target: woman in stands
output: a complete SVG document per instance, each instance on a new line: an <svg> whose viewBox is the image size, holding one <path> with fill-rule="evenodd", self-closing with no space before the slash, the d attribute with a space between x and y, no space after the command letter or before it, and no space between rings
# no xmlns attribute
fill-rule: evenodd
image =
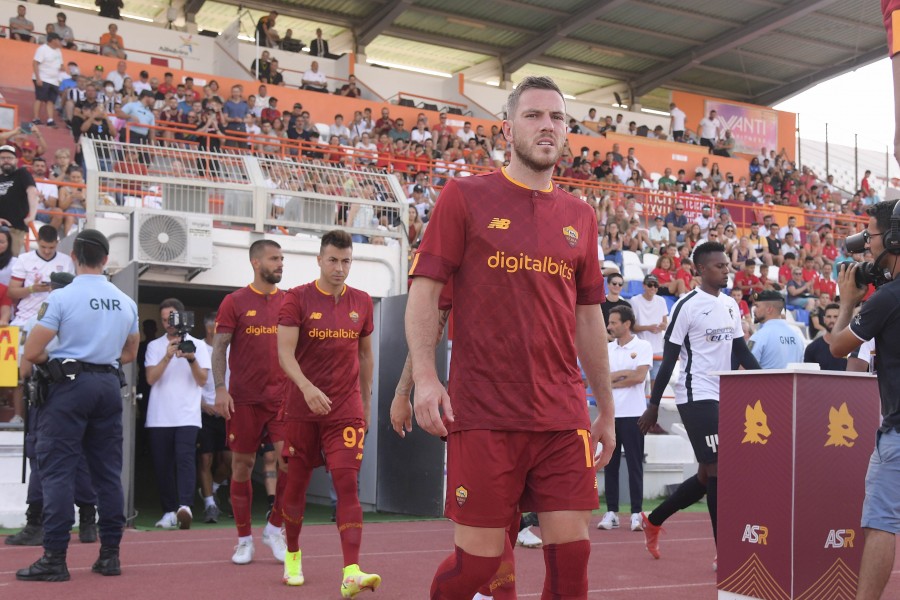
<svg viewBox="0 0 900 600"><path fill-rule="evenodd" d="M449 147L447 147L443 154L443 159L448 162L455 162L463 157L462 141L458 137L454 136L449 143Z"/></svg>
<svg viewBox="0 0 900 600"><path fill-rule="evenodd" d="M408 210L409 217L408 234L408 239L411 252L417 248L418 248L426 227L426 223L423 222L415 206L410 206Z"/></svg>
<svg viewBox="0 0 900 600"><path fill-rule="evenodd" d="M787 283L787 305L791 307L804 309L808 311L813 311L816 305L816 299L813 292L814 280L804 281L802 267L796 266L791 270L792 277Z"/></svg>
<svg viewBox="0 0 900 600"><path fill-rule="evenodd" d="M731 250L731 264L733 270L739 269L748 260L755 260L760 262L755 249L751 244L748 236L741 236L741 237L737 245Z"/></svg>
<svg viewBox="0 0 900 600"><path fill-rule="evenodd" d="M825 234L822 250L822 255L823 263L831 267L840 254L840 248L834 244L834 235L830 232Z"/></svg>
<svg viewBox="0 0 900 600"><path fill-rule="evenodd" d="M624 258L623 253L625 242L624 237L620 231L618 225L615 220L610 220L607 224L606 233L601 239L601 248L604 254L605 259L614 261L618 266L620 273L623 271Z"/></svg>
<svg viewBox="0 0 900 600"><path fill-rule="evenodd" d="M803 246L803 257L804 261L808 257L812 257L815 261L816 269L821 269L825 263L823 254L824 250L824 246L821 241L821 238L818 232L812 230L807 237L807 241Z"/></svg>
<svg viewBox="0 0 900 600"><path fill-rule="evenodd" d="M717 189L719 184L723 181L723 177L720 171L720 168L717 162L713 162L710 168L710 175L708 178L712 184L711 187Z"/></svg>
<svg viewBox="0 0 900 600"><path fill-rule="evenodd" d="M657 277L659 281L659 294L665 296L680 296L686 292L686 285L684 280L675 277L674 264L671 257L667 255L662 255L657 261L656 267L652 270L651 274Z"/></svg>
<svg viewBox="0 0 900 600"><path fill-rule="evenodd" d="M137 100L138 96L134 88L133 81L129 76L123 79L123 87L117 95L116 102L124 105Z"/></svg>
<svg viewBox="0 0 900 600"><path fill-rule="evenodd" d="M755 157L751 159L749 166L749 173L752 179L753 179L760 174L761 168L758 158Z"/></svg>
<svg viewBox="0 0 900 600"><path fill-rule="evenodd" d="M8 286L10 281L13 267L17 259L13 254L12 249L12 237L8 227L0 227L0 285Z"/></svg>
<svg viewBox="0 0 900 600"><path fill-rule="evenodd" d="M701 226L697 223L692 223L688 228L684 243L690 247L692 251L703 240Z"/></svg>
<svg viewBox="0 0 900 600"><path fill-rule="evenodd" d="M728 223L723 226L723 231L719 241L724 244L726 248L726 254L730 254L738 246L740 241L736 234L736 229L734 223Z"/></svg>

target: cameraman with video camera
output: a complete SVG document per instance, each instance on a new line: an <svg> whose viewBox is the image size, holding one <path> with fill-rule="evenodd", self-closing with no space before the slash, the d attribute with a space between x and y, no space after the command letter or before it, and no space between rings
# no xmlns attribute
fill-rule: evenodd
<svg viewBox="0 0 900 600"><path fill-rule="evenodd" d="M192 521L191 508L196 487L196 466L195 462L197 434L201 426L202 388L206 381L211 362L206 344L187 333L193 328L193 312L187 312L181 300L170 298L160 303L160 316L166 333L148 344L145 361L147 381L151 388L146 420L146 425L164 516L156 523L156 527L189 529Z"/></svg>
<svg viewBox="0 0 900 600"><path fill-rule="evenodd" d="M848 253L859 253L868 248L875 259L870 263L844 263L839 274L840 313L832 334L831 351L835 357L845 357L864 342L874 338L878 349L875 359L881 402L882 423L877 432L876 447L869 463L861 524L865 535L865 544L860 570L856 600L879 599L891 575L895 553L895 536L900 530L900 343L900 266L900 205L894 200L880 202L866 209L869 220L866 230L847 238L845 242ZM854 309L865 296L870 282L878 288L854 317Z"/></svg>

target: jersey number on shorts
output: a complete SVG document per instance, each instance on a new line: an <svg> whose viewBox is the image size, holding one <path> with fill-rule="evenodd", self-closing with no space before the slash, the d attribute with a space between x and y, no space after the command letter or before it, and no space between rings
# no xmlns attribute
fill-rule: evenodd
<svg viewBox="0 0 900 600"><path fill-rule="evenodd" d="M712 435L705 436L706 443L708 447L710 447L713 453L717 453L718 441L718 437L717 433Z"/></svg>
<svg viewBox="0 0 900 600"><path fill-rule="evenodd" d="M586 466L590 469L593 465L593 458L590 447L590 432L587 430L580 429L576 432L582 439L584 444L585 450Z"/></svg>
<svg viewBox="0 0 900 600"><path fill-rule="evenodd" d="M345 447L350 448L358 447L359 451L357 454L357 460L362 460L364 446L365 428L356 428L349 426L344 428L342 433Z"/></svg>

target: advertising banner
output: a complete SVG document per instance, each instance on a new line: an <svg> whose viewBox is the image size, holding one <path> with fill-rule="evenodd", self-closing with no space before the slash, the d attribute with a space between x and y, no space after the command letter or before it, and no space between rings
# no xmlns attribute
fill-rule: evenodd
<svg viewBox="0 0 900 600"><path fill-rule="evenodd" d="M725 129L730 129L736 141L734 152L757 155L762 147L777 150L778 140L778 116L776 111L761 108L735 104L717 100L705 100L705 116L712 110L717 111L718 117Z"/></svg>
<svg viewBox="0 0 900 600"><path fill-rule="evenodd" d="M717 585L720 599L753 598L768 600L838 600L854 597L862 548L860 521L866 471L880 417L877 384L874 377L812 372L758 372L722 376L719 436L719 509Z"/></svg>
<svg viewBox="0 0 900 600"><path fill-rule="evenodd" d="M16 387L19 379L19 366L18 361L19 339L20 331L18 327L7 326L5 327L0 327L0 387Z"/></svg>

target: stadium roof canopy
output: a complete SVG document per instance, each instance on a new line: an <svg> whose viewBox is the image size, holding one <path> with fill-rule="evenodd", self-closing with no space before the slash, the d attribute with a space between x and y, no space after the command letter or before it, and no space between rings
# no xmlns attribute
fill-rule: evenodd
<svg viewBox="0 0 900 600"><path fill-rule="evenodd" d="M887 50L879 3L874 0L265 0L242 0L239 5L250 10L243 32L252 36L252 22L270 10L280 12L276 30L293 29L294 37L308 43L321 26L333 52L357 51L376 63L408 66L446 73L464 73L468 80L492 83L517 80L536 73L552 75L569 95L593 101L619 93L622 98L639 98L647 106L669 95L659 88L676 89L766 105L773 104L822 81L885 57ZM186 0L185 13L194 14L200 28L220 32L240 14L237 3L203 0ZM126 12L152 9L142 0L126 0Z"/></svg>

